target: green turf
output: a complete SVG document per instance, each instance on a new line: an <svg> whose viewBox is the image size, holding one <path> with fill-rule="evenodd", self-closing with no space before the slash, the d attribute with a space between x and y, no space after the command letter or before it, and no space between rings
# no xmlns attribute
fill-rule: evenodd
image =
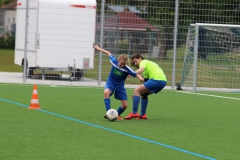
<svg viewBox="0 0 240 160"><path fill-rule="evenodd" d="M38 85L38 92L41 110L29 110L28 107L30 103L33 87L32 85L0 84L0 122L1 126L0 135L1 148L0 153L0 159L22 159L26 160L39 159L51 159L55 160L64 159L98 159L102 160L109 159L146 159L157 160L161 159L168 160L187 160L208 159L213 158L221 160L232 159L240 159L240 145L239 141L240 137L240 119L239 94L217 93L217 96L237 98L235 99L207 96L216 94L214 93L188 94L175 91L164 90L158 94L149 96L149 104L147 112L148 120L127 120L111 122L103 118L105 111L103 101L103 88L97 87L93 88L89 87L70 87L60 86L54 87L42 85ZM112 108L117 108L120 102L112 98L111 99ZM132 99L129 99L129 108L123 113L123 117L127 115L131 110ZM131 97L133 90L127 89L128 96Z"/></svg>
<svg viewBox="0 0 240 160"><path fill-rule="evenodd" d="M0 72L4 71L5 72L22 72L22 67L15 64L14 63L14 50L2 49L0 49Z"/></svg>

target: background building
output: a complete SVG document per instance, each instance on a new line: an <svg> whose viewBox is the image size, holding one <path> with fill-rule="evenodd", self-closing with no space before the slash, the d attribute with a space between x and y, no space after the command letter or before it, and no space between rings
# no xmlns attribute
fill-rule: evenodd
<svg viewBox="0 0 240 160"><path fill-rule="evenodd" d="M11 33L16 31L16 12L17 0L14 1L1 7L1 23L2 27L0 28L0 34L7 33L11 34ZM2 31L1 29L2 28Z"/></svg>

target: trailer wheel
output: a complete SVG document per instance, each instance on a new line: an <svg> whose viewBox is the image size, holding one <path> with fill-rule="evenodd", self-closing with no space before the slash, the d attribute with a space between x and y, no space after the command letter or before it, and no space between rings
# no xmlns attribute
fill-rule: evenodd
<svg viewBox="0 0 240 160"><path fill-rule="evenodd" d="M34 74L34 70L37 68L35 67L29 67L28 76L33 76Z"/></svg>
<svg viewBox="0 0 240 160"><path fill-rule="evenodd" d="M83 70L79 69L76 69L75 76L73 72L71 76L72 78L73 76L75 80L81 80L83 77Z"/></svg>
<svg viewBox="0 0 240 160"><path fill-rule="evenodd" d="M26 75L28 75L27 70L28 72L28 60L26 58L26 72L25 70ZM23 74L24 72L24 59L23 57L21 65L23 70Z"/></svg>

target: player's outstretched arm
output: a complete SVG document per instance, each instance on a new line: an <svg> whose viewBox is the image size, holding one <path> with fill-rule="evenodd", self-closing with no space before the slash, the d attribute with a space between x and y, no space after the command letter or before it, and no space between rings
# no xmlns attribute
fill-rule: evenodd
<svg viewBox="0 0 240 160"><path fill-rule="evenodd" d="M97 45L94 46L95 49L104 53L108 55L109 56L112 54L108 51L101 48Z"/></svg>
<svg viewBox="0 0 240 160"><path fill-rule="evenodd" d="M135 76L141 81L139 82L144 82L144 78L142 78L142 76L138 74Z"/></svg>
<svg viewBox="0 0 240 160"><path fill-rule="evenodd" d="M136 74L141 74L144 70L145 68L142 67L140 68L134 72L138 73Z"/></svg>

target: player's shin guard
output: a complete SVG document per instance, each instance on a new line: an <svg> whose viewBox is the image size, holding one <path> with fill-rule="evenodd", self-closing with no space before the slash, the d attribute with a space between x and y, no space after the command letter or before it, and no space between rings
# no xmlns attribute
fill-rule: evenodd
<svg viewBox="0 0 240 160"><path fill-rule="evenodd" d="M124 111L125 110L121 107L123 106L119 106L118 111L117 109L118 115L121 115Z"/></svg>
<svg viewBox="0 0 240 160"><path fill-rule="evenodd" d="M146 111L148 103L148 99L142 99L141 102L141 112L140 116L144 116L142 115L146 114Z"/></svg>
<svg viewBox="0 0 240 160"><path fill-rule="evenodd" d="M136 114L138 110L138 106L140 101L140 96L133 96L133 114Z"/></svg>
<svg viewBox="0 0 240 160"><path fill-rule="evenodd" d="M107 112L110 108L111 110L110 102L110 98L105 98L104 101L105 107Z"/></svg>
<svg viewBox="0 0 240 160"><path fill-rule="evenodd" d="M141 94L141 112L140 116L144 116L142 115L146 114L146 111L148 103L148 97L149 93L143 93L145 94Z"/></svg>

